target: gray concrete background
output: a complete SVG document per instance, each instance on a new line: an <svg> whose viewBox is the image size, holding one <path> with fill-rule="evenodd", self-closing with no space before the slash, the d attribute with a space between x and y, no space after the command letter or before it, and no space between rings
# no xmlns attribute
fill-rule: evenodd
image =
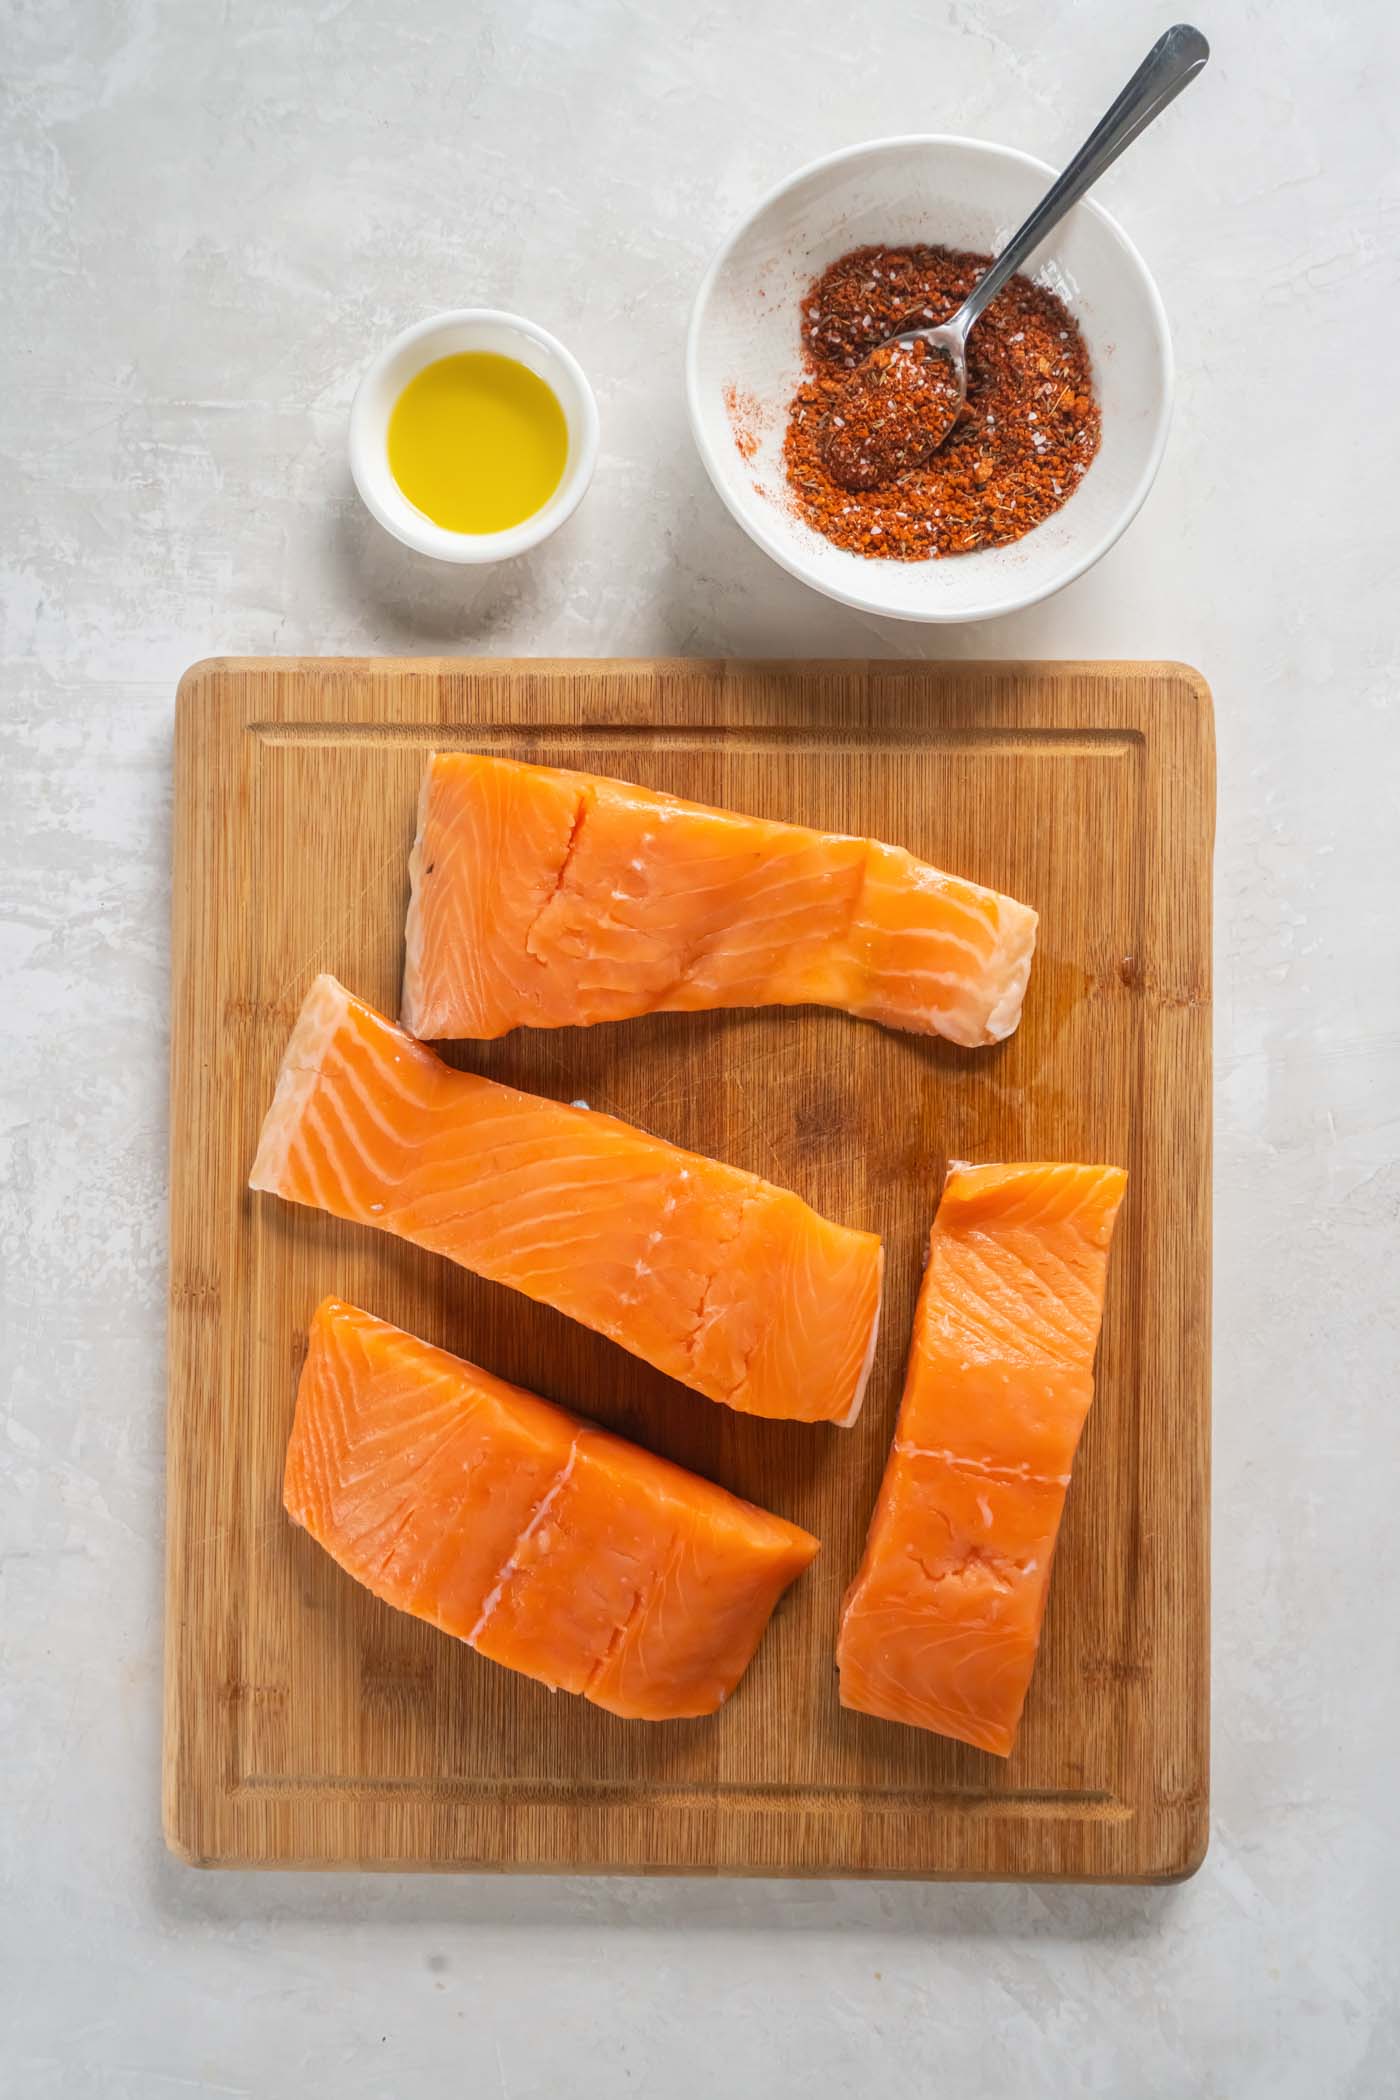
<svg viewBox="0 0 1400 2100"><path fill-rule="evenodd" d="M1199 2094L1282 2100L1397 2092L1397 1460L1400 733L1396 697L1396 14L1389 6L1212 5L1209 73L1102 185L1158 276L1177 333L1181 390L1168 460L1143 516L1093 575L1028 615L959 633L879 624L811 597L750 548L705 483L684 424L679 357L690 295L717 239L765 186L835 144L912 129L962 130L1062 158L1167 17L1141 0L649 5L577 0L231 0L3 0L0 78L0 660L0 1882L0 2091L19 2100L163 2100L163 2095L550 2096ZM1214 1845L1201 1875L1175 1892L197 1876L165 1857L158 1826L169 801L173 686L186 663L212 651L1177 656L1199 664L1216 689L1219 743ZM605 433L597 483L574 523L534 558L496 574L441 573L396 548L356 508L344 465L345 416L359 370L385 335L428 310L477 301L520 307L566 336L598 383Z"/></svg>

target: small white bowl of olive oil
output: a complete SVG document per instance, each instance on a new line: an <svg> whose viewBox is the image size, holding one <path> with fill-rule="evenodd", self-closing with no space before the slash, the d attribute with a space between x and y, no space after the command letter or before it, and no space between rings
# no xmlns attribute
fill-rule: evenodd
<svg viewBox="0 0 1400 2100"><path fill-rule="evenodd" d="M405 330L377 358L358 387L350 415L350 466L359 495L380 524L404 544L426 555L457 563L489 563L508 559L539 544L571 516L592 477L598 446L598 413L592 389L579 363L558 340L525 318L492 309L468 309L436 315Z"/></svg>

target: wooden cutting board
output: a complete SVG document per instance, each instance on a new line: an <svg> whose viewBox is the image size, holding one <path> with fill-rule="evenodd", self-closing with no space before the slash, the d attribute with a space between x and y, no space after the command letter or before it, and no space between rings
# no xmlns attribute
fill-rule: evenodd
<svg viewBox="0 0 1400 2100"><path fill-rule="evenodd" d="M200 1864L1169 1880L1199 1863L1207 1830L1211 700L1197 674L1171 664L669 663L306 661L204 662L185 677L178 701L174 912L166 1826L172 1847ZM882 1338L866 1408L853 1431L747 1420L706 1401L556 1314L386 1237L245 1190L257 1133L298 1003L317 970L395 1012L417 780L429 748L472 748L621 776L704 801L887 839L1035 904L1042 935L1020 1032L998 1049L968 1052L813 1010L682 1015L463 1047L458 1061L527 1088L589 1103L794 1188L828 1215L885 1234L889 1276ZM811 1528L825 1550L783 1605L731 1704L703 1722L631 1724L511 1674L369 1596L282 1516L279 1483L309 1314L329 1291L589 1415ZM1041 1656L1012 1760L840 1709L832 1658L840 1600L857 1560L894 1420L926 1234L946 1157L1123 1162L1131 1183L1113 1254L1096 1396L1071 1490Z"/></svg>

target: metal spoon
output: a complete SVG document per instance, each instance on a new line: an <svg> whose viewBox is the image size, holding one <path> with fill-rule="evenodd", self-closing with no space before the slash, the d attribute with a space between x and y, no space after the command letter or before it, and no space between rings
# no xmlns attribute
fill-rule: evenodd
<svg viewBox="0 0 1400 2100"><path fill-rule="evenodd" d="M1180 23L1165 32L1054 184L1012 237L951 318L941 324L903 331L885 340L869 354L922 342L949 361L957 397L948 401L942 428L932 427L925 457L943 443L965 406L967 387L966 341L973 326L1005 283L1108 167L1204 67L1210 54L1207 40L1195 27ZM903 465L918 463L906 457Z"/></svg>

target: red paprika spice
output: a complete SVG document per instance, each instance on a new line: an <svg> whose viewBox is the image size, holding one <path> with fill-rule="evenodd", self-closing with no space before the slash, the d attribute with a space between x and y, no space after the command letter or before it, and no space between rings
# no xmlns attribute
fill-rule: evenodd
<svg viewBox="0 0 1400 2100"><path fill-rule="evenodd" d="M846 445L830 422L864 392L864 372L852 397L852 376L874 349L901 330L946 320L962 302L992 258L936 247L865 247L842 257L815 281L801 304L806 372L789 408L783 456L792 502L805 521L837 546L872 557L917 560L1012 543L1067 502L1099 448L1100 420L1086 345L1067 309L1054 293L1017 274L999 293L968 338L968 404L950 434L928 458L900 470L900 448L908 434L885 403L874 417L885 433ZM881 472L878 486L843 486L832 466L857 483Z"/></svg>

